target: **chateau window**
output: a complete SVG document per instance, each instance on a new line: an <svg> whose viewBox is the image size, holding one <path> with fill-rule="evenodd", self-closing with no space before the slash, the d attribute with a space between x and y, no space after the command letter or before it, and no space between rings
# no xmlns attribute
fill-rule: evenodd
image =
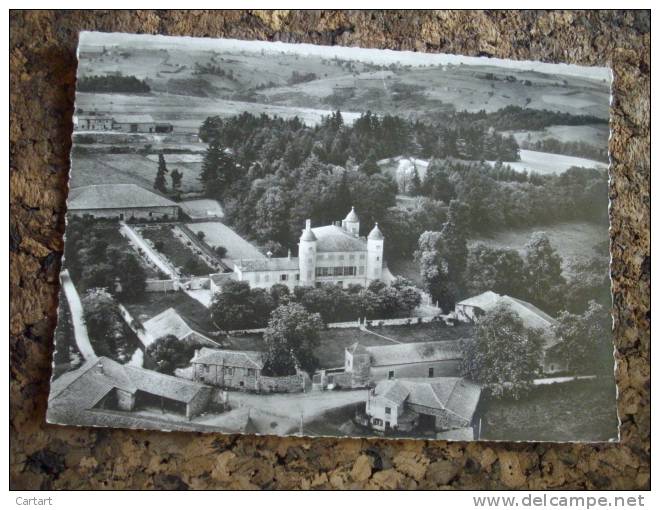
<svg viewBox="0 0 660 510"><path fill-rule="evenodd" d="M232 367L225 367L225 374L229 376L233 376L234 374L234 368Z"/></svg>
<svg viewBox="0 0 660 510"><path fill-rule="evenodd" d="M254 369L248 369L247 372L248 377L254 377L256 374L256 370Z"/></svg>
<svg viewBox="0 0 660 510"><path fill-rule="evenodd" d="M296 281L299 281L300 279L300 275L298 272L295 276Z"/></svg>
<svg viewBox="0 0 660 510"><path fill-rule="evenodd" d="M286 274L281 274L280 276L280 280L283 281L287 281L288 279L288 275Z"/></svg>
<svg viewBox="0 0 660 510"><path fill-rule="evenodd" d="M308 279L312 279L312 272L310 269L307 273L307 277Z"/></svg>
<svg viewBox="0 0 660 510"><path fill-rule="evenodd" d="M352 261L356 260L355 259L355 254L350 254L349 256L349 260Z"/></svg>
<svg viewBox="0 0 660 510"><path fill-rule="evenodd" d="M327 257L329 261L330 260L334 260L334 255L333 253L329 253Z"/></svg>
<svg viewBox="0 0 660 510"><path fill-rule="evenodd" d="M394 377L394 372L393 370L388 372L388 379L393 379Z"/></svg>
<svg viewBox="0 0 660 510"><path fill-rule="evenodd" d="M256 273L255 276L255 281L256 283L260 283L261 279L261 275L258 273Z"/></svg>
<svg viewBox="0 0 660 510"><path fill-rule="evenodd" d="M264 280L265 282L269 282L270 280L270 276L267 272L264 276Z"/></svg>
<svg viewBox="0 0 660 510"><path fill-rule="evenodd" d="M343 261L345 257L344 254L340 254L338 257L339 260L342 261Z"/></svg>
<svg viewBox="0 0 660 510"><path fill-rule="evenodd" d="M313 263L313 259L312 258L308 258L307 261L308 264L312 264Z"/></svg>
<svg viewBox="0 0 660 510"><path fill-rule="evenodd" d="M358 274L360 275L364 275L365 270L365 266L359 266L358 270Z"/></svg>
<svg viewBox="0 0 660 510"><path fill-rule="evenodd" d="M372 421L373 424L377 426L381 426L383 425L383 421L381 419L375 418Z"/></svg>
<svg viewBox="0 0 660 510"><path fill-rule="evenodd" d="M385 407L385 414L390 415L391 413L391 408L389 407Z"/></svg>
<svg viewBox="0 0 660 510"><path fill-rule="evenodd" d="M365 255L364 253L360 253L359 258L361 259L359 260L363 260L365 259Z"/></svg>

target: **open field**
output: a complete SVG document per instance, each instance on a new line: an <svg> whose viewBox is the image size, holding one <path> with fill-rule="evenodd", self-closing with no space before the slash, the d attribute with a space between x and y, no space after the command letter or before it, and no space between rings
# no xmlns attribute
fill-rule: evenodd
<svg viewBox="0 0 660 510"><path fill-rule="evenodd" d="M190 223L186 225L195 233L204 232L204 242L214 248L218 246L224 246L227 250L226 259L236 260L241 259L262 259L266 257L255 247L227 226L220 222L202 222L198 223Z"/></svg>
<svg viewBox="0 0 660 510"><path fill-rule="evenodd" d="M157 161L152 161L146 156L138 154L116 154L101 153L97 154L76 154L72 159L72 167L70 184L72 188L96 184L108 184L133 183L152 191L158 165ZM198 178L201 170L201 163L188 163L184 164L168 164L168 170L171 171L176 168L183 174L181 190L185 192L197 192L202 191L201 183ZM171 181L168 176L167 185L171 187ZM165 155L167 163L169 155Z"/></svg>
<svg viewBox="0 0 660 510"><path fill-rule="evenodd" d="M498 232L495 236L474 238L469 240L469 247L481 243L494 248L506 248L518 250L522 253L526 244L534 232L545 232L548 236L552 245L563 258L563 268L565 275L574 275L573 269L577 263L585 261L597 254L595 247L609 240L608 229L607 225L601 225L585 222L570 222L544 226L538 226Z"/></svg>
<svg viewBox="0 0 660 510"><path fill-rule="evenodd" d="M584 380L535 387L529 395L519 400L483 398L481 405L482 410L482 440L533 441L605 441L617 438L616 389L612 377L593 380Z"/></svg>
<svg viewBox="0 0 660 510"><path fill-rule="evenodd" d="M315 125L321 121L322 117L329 115L332 110L328 108L309 108L294 106L282 106L223 99L213 99L183 95L156 93L145 95L86 93L77 92L76 103L85 110L93 110L106 112L111 115L130 114L137 112L148 112L157 121L171 123L177 133L197 133L204 120L210 116L230 117L244 112L248 112L256 115L265 114L287 118L297 117L306 124ZM349 124L360 115L356 112L342 111L344 121Z"/></svg>
<svg viewBox="0 0 660 510"><path fill-rule="evenodd" d="M505 163L516 171L523 172L543 174L560 174L572 167L607 169L608 165L602 162L577 157L520 149L520 161ZM489 161L490 165L496 162Z"/></svg>
<svg viewBox="0 0 660 510"><path fill-rule="evenodd" d="M604 124L591 125L563 126L564 125L551 126L539 131L517 131L505 132L505 134L512 134L518 143L526 141L531 143L550 138L556 139L562 142L573 142L580 141L598 147L604 147L607 145L609 136L609 127Z"/></svg>

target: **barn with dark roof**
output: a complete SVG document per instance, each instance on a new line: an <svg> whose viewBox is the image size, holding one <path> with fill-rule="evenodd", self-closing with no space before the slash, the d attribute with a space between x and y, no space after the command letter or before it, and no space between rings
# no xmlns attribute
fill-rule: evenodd
<svg viewBox="0 0 660 510"><path fill-rule="evenodd" d="M80 187L71 189L67 202L68 214L76 216L90 216L98 218L114 218L119 220L140 219L178 219L179 206L174 202L158 194L134 184L100 184Z"/></svg>

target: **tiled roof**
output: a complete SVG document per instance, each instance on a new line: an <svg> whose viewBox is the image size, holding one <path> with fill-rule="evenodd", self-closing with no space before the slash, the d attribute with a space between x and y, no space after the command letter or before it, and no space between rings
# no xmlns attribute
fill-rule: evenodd
<svg viewBox="0 0 660 510"><path fill-rule="evenodd" d="M211 274L210 277L215 285L221 286L228 282L236 279L236 273L231 272L229 273L219 273Z"/></svg>
<svg viewBox="0 0 660 510"><path fill-rule="evenodd" d="M369 352L363 345L358 342L356 342L346 349L352 354L368 354Z"/></svg>
<svg viewBox="0 0 660 510"><path fill-rule="evenodd" d="M367 347L366 350L371 354L372 366L394 365L428 361L439 361L460 359L462 355L461 341L438 341L436 342L426 342L399 344Z"/></svg>
<svg viewBox="0 0 660 510"><path fill-rule="evenodd" d="M202 384L172 376L134 366L124 365L123 367L138 390L177 401L187 403L191 401L205 386Z"/></svg>
<svg viewBox="0 0 660 510"><path fill-rule="evenodd" d="M135 124L146 123L154 123L154 120L152 116L147 114L137 114L135 115L115 115L113 118L116 123L131 123Z"/></svg>
<svg viewBox="0 0 660 510"><path fill-rule="evenodd" d="M483 293L461 301L456 304L461 305L481 308L485 311L489 310L497 304L500 298L500 295L492 291L487 291Z"/></svg>
<svg viewBox="0 0 660 510"><path fill-rule="evenodd" d="M77 370L67 373L52 381L49 402L53 405L75 409L80 411L91 409L106 395L115 388L134 394L137 390L141 390L156 395L187 403L202 389L204 385L142 368L120 364L109 358L101 357L90 359Z"/></svg>
<svg viewBox="0 0 660 510"><path fill-rule="evenodd" d="M340 227L333 225L312 228L312 230L317 239L317 252L339 252L362 251L367 251L366 241L362 238L356 237L350 234Z"/></svg>
<svg viewBox="0 0 660 510"><path fill-rule="evenodd" d="M203 348L197 352L192 360L193 363L197 363L213 365L222 365L234 367L262 369L263 365L262 356L260 352L252 351L237 351Z"/></svg>
<svg viewBox="0 0 660 510"><path fill-rule="evenodd" d="M298 270L299 266L298 257L282 257L280 258L250 259L242 259L238 261L233 261L242 269L240 270L248 272L259 271L283 271Z"/></svg>
<svg viewBox="0 0 660 510"><path fill-rule="evenodd" d="M99 184L74 188L70 190L67 206L69 210L102 209L141 208L154 207L177 206L177 204L168 199L134 184Z"/></svg>
<svg viewBox="0 0 660 510"><path fill-rule="evenodd" d="M146 331L154 340L167 335L173 335L180 340L184 339L194 331L189 326L174 308L169 308L148 320L143 325Z"/></svg>
<svg viewBox="0 0 660 510"><path fill-rule="evenodd" d="M469 422L471 421L480 399L481 387L462 378L452 377L440 377L440 378L409 380L393 380L381 381L375 388L375 395L398 404L405 402L412 405L418 405L434 409L444 409Z"/></svg>

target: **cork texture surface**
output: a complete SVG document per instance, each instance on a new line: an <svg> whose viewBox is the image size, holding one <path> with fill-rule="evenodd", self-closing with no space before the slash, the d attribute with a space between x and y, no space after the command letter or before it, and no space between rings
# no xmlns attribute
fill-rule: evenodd
<svg viewBox="0 0 660 510"><path fill-rule="evenodd" d="M217 11L209 12L131 11L11 11L10 18L10 488L14 489L166 489L261 488L280 489L337 488L426 489L447 488L470 489L645 489L650 485L650 13L642 11L574 12L479 12ZM45 419L57 301L75 86L77 36L80 30L239 38L369 47L606 66L613 68L610 208L614 322L621 443L617 444L451 443L440 441L406 441L253 437L46 426Z"/></svg>

